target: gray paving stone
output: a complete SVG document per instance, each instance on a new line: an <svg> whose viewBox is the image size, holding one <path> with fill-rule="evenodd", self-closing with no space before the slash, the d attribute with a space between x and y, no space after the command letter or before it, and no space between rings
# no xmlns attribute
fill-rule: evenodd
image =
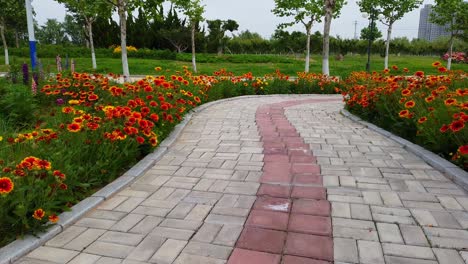
<svg viewBox="0 0 468 264"><path fill-rule="evenodd" d="M356 240L352 239L339 238L335 238L333 239L334 245L334 258L335 262L340 261L348 263L359 263L358 251L357 247Z"/></svg>
<svg viewBox="0 0 468 264"><path fill-rule="evenodd" d="M438 262L434 260L416 259L412 258L408 258L392 256L385 256L385 258L386 264L439 264Z"/></svg>
<svg viewBox="0 0 468 264"><path fill-rule="evenodd" d="M98 239L101 235L105 233L105 230L97 229L92 229L90 228L85 231L65 245L62 248L74 250L81 251L89 245Z"/></svg>
<svg viewBox="0 0 468 264"><path fill-rule="evenodd" d="M385 264L381 246L379 242L367 241L359 240L357 241L358 245L360 263L367 264Z"/></svg>
<svg viewBox="0 0 468 264"><path fill-rule="evenodd" d="M72 226L71 226L50 240L46 243L46 246L55 247L62 247L81 234L88 229L86 227Z"/></svg>
<svg viewBox="0 0 468 264"><path fill-rule="evenodd" d="M132 228L138 223L145 217L145 215L137 214L129 214L126 216L118 222L111 227L110 230L125 232L126 232Z"/></svg>
<svg viewBox="0 0 468 264"><path fill-rule="evenodd" d="M185 246L186 246L187 242L178 240L168 239L156 252L149 261L153 263L164 264L170 264L174 261Z"/></svg>
<svg viewBox="0 0 468 264"><path fill-rule="evenodd" d="M157 226L162 220L163 219L159 217L147 216L142 220L129 231L132 233L147 234Z"/></svg>
<svg viewBox="0 0 468 264"><path fill-rule="evenodd" d="M195 242L189 242L188 244L183 251L183 252L188 254L214 258L219 259L227 260L231 253L232 249L233 248L229 247L217 245L206 243L197 242L193 241Z"/></svg>
<svg viewBox="0 0 468 264"><path fill-rule="evenodd" d="M346 238L350 238L358 240L377 241L379 241L377 231L373 230L358 229L346 227L336 226L333 229L333 236L335 237Z"/></svg>
<svg viewBox="0 0 468 264"><path fill-rule="evenodd" d="M195 264L222 264L226 263L226 261L219 259L201 256L194 255L183 253L182 252L176 260L175 260L174 264L188 264L186 263Z"/></svg>
<svg viewBox="0 0 468 264"><path fill-rule="evenodd" d="M420 226L408 225L400 225L400 230L405 242L405 244L411 245L422 246L429 246L429 244L423 231Z"/></svg>
<svg viewBox="0 0 468 264"><path fill-rule="evenodd" d="M27 255L28 258L41 260L56 263L66 263L72 259L80 253L76 251L43 246L36 249Z"/></svg>
<svg viewBox="0 0 468 264"><path fill-rule="evenodd" d="M242 231L243 227L238 225L224 225L221 229L212 243L215 244L229 246L234 246L239 236Z"/></svg>
<svg viewBox="0 0 468 264"><path fill-rule="evenodd" d="M116 221L103 219L87 218L83 218L77 222L76 223L75 225L89 228L102 229L108 229L113 225L117 222Z"/></svg>
<svg viewBox="0 0 468 264"><path fill-rule="evenodd" d="M440 264L465 264L463 260L456 250L434 248L433 251L435 254L439 263Z"/></svg>
<svg viewBox="0 0 468 264"><path fill-rule="evenodd" d="M379 235L381 243L382 242L396 243L403 244L403 239L400 233L400 231L398 225L394 224L381 223L377 223L377 228Z"/></svg>
<svg viewBox="0 0 468 264"><path fill-rule="evenodd" d="M160 236L152 234L151 234L147 236L146 236L144 240L127 256L127 259L139 261L148 261L154 254L163 244L166 240L167 239Z"/></svg>
<svg viewBox="0 0 468 264"><path fill-rule="evenodd" d="M112 243L110 243L97 241L88 246L84 251L84 252L92 254L110 257L119 258L125 258L133 251L134 247Z"/></svg>
<svg viewBox="0 0 468 264"><path fill-rule="evenodd" d="M132 234L128 233L111 231L108 231L101 236L100 236L98 240L100 241L118 244L131 246L135 246L139 244L143 239L145 235L137 234Z"/></svg>
<svg viewBox="0 0 468 264"><path fill-rule="evenodd" d="M435 260L435 257L430 247L425 247L406 245L391 244L387 243L383 243L382 245L384 254L387 255L403 257L412 258L428 259L432 259Z"/></svg>
<svg viewBox="0 0 468 264"><path fill-rule="evenodd" d="M97 260L101 258L101 256L89 254L83 253L82 253L78 255L69 262L67 263L72 264L92 264L96 262Z"/></svg>
<svg viewBox="0 0 468 264"><path fill-rule="evenodd" d="M194 233L194 231L190 230L177 229L164 227L157 227L155 228L154 228L151 234L156 235L167 238L179 240L189 240L192 236Z"/></svg>

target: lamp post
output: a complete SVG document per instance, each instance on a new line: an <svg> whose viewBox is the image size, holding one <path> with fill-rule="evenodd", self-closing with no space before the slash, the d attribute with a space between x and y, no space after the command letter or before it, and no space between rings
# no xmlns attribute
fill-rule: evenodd
<svg viewBox="0 0 468 264"><path fill-rule="evenodd" d="M36 65L36 60L37 56L36 49L36 42L34 32L34 28L32 10L31 1L33 0L25 0L26 11L27 19L27 25L29 38L30 54L32 69L34 72Z"/></svg>

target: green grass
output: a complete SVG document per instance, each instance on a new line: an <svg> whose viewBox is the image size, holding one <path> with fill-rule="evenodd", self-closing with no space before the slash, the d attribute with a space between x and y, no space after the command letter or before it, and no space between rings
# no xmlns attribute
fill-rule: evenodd
<svg viewBox="0 0 468 264"><path fill-rule="evenodd" d="M256 76L260 76L274 72L277 68L287 75L296 75L296 72L304 70L304 58L297 58L289 57L287 61L266 63L254 63L250 62L242 63L230 63L226 62L210 63L197 63L199 74L211 74L215 71L223 68L236 74L240 74L251 72ZM129 58L129 65L131 74L145 75L154 74L154 67L160 66L166 69L178 70L185 66L191 67L191 63L183 61L145 59L135 58ZM434 74L438 72L431 65L434 61L441 60L437 57L419 56L390 56L390 65L396 65L400 68L407 68L412 72L419 70ZM336 61L333 55L330 61L330 74L337 76L345 77L354 71L364 71L368 57L359 55L347 55L343 61ZM104 73L108 72L121 73L121 62L119 58L97 58L98 71ZM86 57L76 59L76 71L91 71L91 59ZM383 58L377 55L371 57L371 70L383 70ZM313 54L310 69L311 72L321 72L321 57ZM55 62L55 58L41 58L45 72L48 67L52 73L56 70ZM468 64L453 64L452 70L459 70L468 71ZM12 58L11 61L22 62L29 62L29 58ZM6 65L0 65L0 71L7 71ZM245 55L223 55L226 56L247 56ZM216 57L216 55L211 55L203 54L203 56L211 56ZM4 58L0 56L0 62L3 62ZM256 55L247 55L250 56L258 56Z"/></svg>

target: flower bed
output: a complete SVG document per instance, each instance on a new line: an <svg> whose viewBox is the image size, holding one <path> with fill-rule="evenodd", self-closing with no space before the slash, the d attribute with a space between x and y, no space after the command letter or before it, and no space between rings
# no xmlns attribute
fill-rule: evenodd
<svg viewBox="0 0 468 264"><path fill-rule="evenodd" d="M445 158L450 160L466 170L468 169L468 130L465 124L468 120L468 91L467 86L468 80L465 72L448 71L437 62L432 65L438 68L442 75L429 76L420 71L411 76L407 76L407 70L400 71L395 65L391 71L370 74L364 73L353 73L346 81L346 86L343 90L347 109L351 112L358 115L362 118L418 144Z"/></svg>
<svg viewBox="0 0 468 264"><path fill-rule="evenodd" d="M0 105L8 106L6 111L0 114L0 121L10 125L4 130L0 122L0 205L0 246L26 234L40 232L58 220L58 215L114 179L155 148L160 140L165 137L190 109L202 103L228 97L251 94L300 93L330 93L338 91L341 84L338 80L315 74L301 74L294 82L279 72L260 78L253 77L251 73L236 76L224 70L217 71L213 76L196 76L186 69L180 72L164 71L157 66L157 75L148 77L135 83L118 84L111 81L116 76L92 75L86 73L60 74L35 91L23 86L12 89L0 87Z"/></svg>

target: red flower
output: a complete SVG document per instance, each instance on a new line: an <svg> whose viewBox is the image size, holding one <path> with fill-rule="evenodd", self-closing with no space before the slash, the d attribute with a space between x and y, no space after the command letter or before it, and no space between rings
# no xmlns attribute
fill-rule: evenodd
<svg viewBox="0 0 468 264"><path fill-rule="evenodd" d="M411 101L406 102L405 105L406 108L413 108L415 106L415 102L411 100Z"/></svg>
<svg viewBox="0 0 468 264"><path fill-rule="evenodd" d="M63 190L67 190L68 188L68 186L66 184L62 183L59 185L59 188Z"/></svg>
<svg viewBox="0 0 468 264"><path fill-rule="evenodd" d="M81 125L78 123L71 123L73 124L69 124L67 127L68 131L75 133L80 131L81 129Z"/></svg>
<svg viewBox="0 0 468 264"><path fill-rule="evenodd" d="M457 132L463 129L465 126L464 122L460 120L456 121L455 121L450 124L449 127L453 132Z"/></svg>
<svg viewBox="0 0 468 264"><path fill-rule="evenodd" d="M444 124L440 129L440 132L444 133L448 131L449 128L450 127Z"/></svg>
<svg viewBox="0 0 468 264"><path fill-rule="evenodd" d="M415 74L415 76L423 78L421 77L424 77L424 72L422 71L417 71Z"/></svg>
<svg viewBox="0 0 468 264"><path fill-rule="evenodd" d="M48 217L48 218L50 222L54 223L58 222L59 218L56 214L53 214Z"/></svg>
<svg viewBox="0 0 468 264"><path fill-rule="evenodd" d="M143 144L145 140L143 137L139 136L137 137L136 138L136 139L139 144Z"/></svg>
<svg viewBox="0 0 468 264"><path fill-rule="evenodd" d="M418 120L418 124L419 123L421 124L427 121L427 117L422 117Z"/></svg>
<svg viewBox="0 0 468 264"><path fill-rule="evenodd" d="M458 152L462 155L468 155L468 145L463 145L465 146L460 146L458 150Z"/></svg>
<svg viewBox="0 0 468 264"><path fill-rule="evenodd" d="M452 98L450 98L444 101L445 105L450 106L448 105L453 105L457 103L457 100Z"/></svg>
<svg viewBox="0 0 468 264"><path fill-rule="evenodd" d="M3 194L7 194L11 192L14 188L14 184L12 180L10 178L6 177L2 177L1 179L0 177L0 195Z"/></svg>
<svg viewBox="0 0 468 264"><path fill-rule="evenodd" d="M443 67L439 67L438 70L440 72L447 72L448 71L447 68Z"/></svg>
<svg viewBox="0 0 468 264"><path fill-rule="evenodd" d="M99 97L95 94L91 94L88 96L88 100L91 101L95 101L99 99Z"/></svg>
<svg viewBox="0 0 468 264"><path fill-rule="evenodd" d="M34 216L32 217L38 220L42 220L42 219L45 215L45 211L43 209L39 208L40 209L35 210L32 216Z"/></svg>

